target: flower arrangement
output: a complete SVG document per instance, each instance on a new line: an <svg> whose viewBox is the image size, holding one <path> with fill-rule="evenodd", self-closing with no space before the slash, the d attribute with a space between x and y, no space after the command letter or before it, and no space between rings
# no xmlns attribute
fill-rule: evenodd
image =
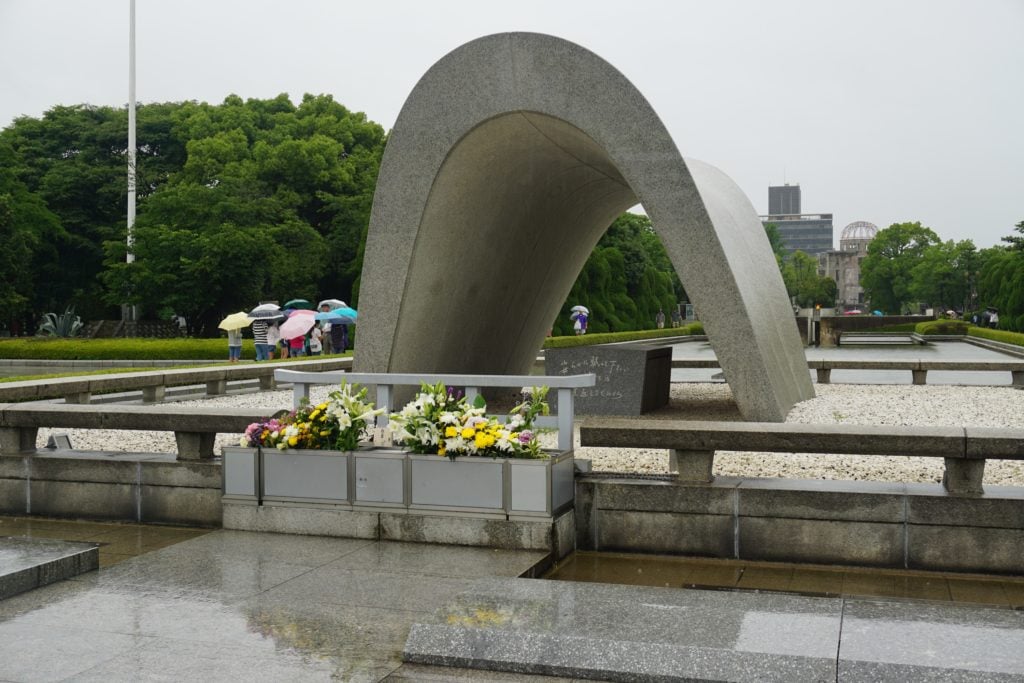
<svg viewBox="0 0 1024 683"><path fill-rule="evenodd" d="M366 401L367 389L343 382L339 389L330 393L326 401L314 405L305 400L297 410L277 416L260 420L248 426L240 442L242 447L255 447L276 448L281 450L294 449L333 450L349 451L355 449L373 423L376 416L383 413L383 409L375 409L371 402Z"/></svg>
<svg viewBox="0 0 1024 683"><path fill-rule="evenodd" d="M463 396L440 383L435 385L423 384L419 393L401 411L390 416L389 427L395 442L406 446L411 452L421 454L436 454L454 459L459 456L486 456L490 457L535 458L543 456L535 434L531 429L536 415L548 413L548 407L544 401L547 391L546 387L532 390L528 399L514 408L508 425L503 425L495 418L485 416L486 407L480 397L471 405Z"/></svg>

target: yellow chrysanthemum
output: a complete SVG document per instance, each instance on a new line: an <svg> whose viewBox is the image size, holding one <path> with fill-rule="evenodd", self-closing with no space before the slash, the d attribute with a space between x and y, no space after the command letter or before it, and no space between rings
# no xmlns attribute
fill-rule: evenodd
<svg viewBox="0 0 1024 683"><path fill-rule="evenodd" d="M476 435L476 430L471 427L466 427L461 430L461 436L467 439L472 438Z"/></svg>
<svg viewBox="0 0 1024 683"><path fill-rule="evenodd" d="M457 436L459 430L454 426L448 426L445 430L445 438L449 438Z"/></svg>

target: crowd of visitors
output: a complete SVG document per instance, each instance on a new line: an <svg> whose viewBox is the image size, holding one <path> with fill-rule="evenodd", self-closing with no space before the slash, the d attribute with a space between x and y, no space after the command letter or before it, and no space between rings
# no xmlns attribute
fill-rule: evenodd
<svg viewBox="0 0 1024 683"><path fill-rule="evenodd" d="M241 359L243 330L251 325L257 361L261 361L310 355L315 356L326 353L343 354L349 347L348 327L355 322L357 312L340 300L330 299L323 301L313 311L313 306L303 299L288 301L283 309L274 303L263 303L247 313L241 312L229 316L222 321L220 327L228 333L229 362L237 362Z"/></svg>

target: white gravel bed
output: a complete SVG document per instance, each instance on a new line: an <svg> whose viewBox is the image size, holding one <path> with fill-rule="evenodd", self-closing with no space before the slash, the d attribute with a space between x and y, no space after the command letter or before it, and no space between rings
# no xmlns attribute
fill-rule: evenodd
<svg viewBox="0 0 1024 683"><path fill-rule="evenodd" d="M794 407L786 421L792 423L943 426L1024 427L1024 390L996 387L832 384L815 386L817 396ZM942 458L784 454L719 451L715 459L716 475L909 482L941 482L943 467ZM652 415L649 419L740 419L727 384L701 383L673 383L671 406ZM95 430L39 430L42 443L51 431L68 433L75 449L157 453L175 453L174 434L167 432ZM577 457L591 459L595 471L650 473L667 473L667 450L588 448L577 447ZM226 406L251 408L270 413L291 406L291 390L227 395L208 399L175 402L181 406ZM1024 485L1024 462L991 460L986 463L985 484ZM236 445L241 435L220 434L216 446ZM314 386L312 398L319 401L330 388ZM554 434L546 436L554 444Z"/></svg>

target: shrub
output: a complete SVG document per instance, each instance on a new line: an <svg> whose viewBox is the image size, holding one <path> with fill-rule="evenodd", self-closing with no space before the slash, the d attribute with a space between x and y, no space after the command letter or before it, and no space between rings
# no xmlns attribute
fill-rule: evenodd
<svg viewBox="0 0 1024 683"><path fill-rule="evenodd" d="M915 327L915 332L921 335L967 335L969 324L962 320L953 320L942 319L918 323Z"/></svg>
<svg viewBox="0 0 1024 683"><path fill-rule="evenodd" d="M1014 345L1024 346L1024 333L971 326L968 331L968 335Z"/></svg>
<svg viewBox="0 0 1024 683"><path fill-rule="evenodd" d="M74 307L68 306L63 314L59 315L51 312L43 315L44 320L40 326L37 334L44 336L67 338L77 336L83 325L80 317L74 314Z"/></svg>
<svg viewBox="0 0 1024 683"><path fill-rule="evenodd" d="M919 323L905 323L883 326L875 328L870 328L870 332L887 333L900 333L915 332L916 328Z"/></svg>
<svg viewBox="0 0 1024 683"><path fill-rule="evenodd" d="M66 339L54 338L18 338L0 340L0 358L10 359L91 360L221 360L227 358L227 346L225 339L192 339L188 338L166 339L132 338ZM251 340L244 340L243 345L243 356L253 358L256 352Z"/></svg>
<svg viewBox="0 0 1024 683"><path fill-rule="evenodd" d="M652 339L683 336L704 335L704 329L701 322L697 321L677 328L646 330L606 333L600 333L546 338L543 348L561 348Z"/></svg>

